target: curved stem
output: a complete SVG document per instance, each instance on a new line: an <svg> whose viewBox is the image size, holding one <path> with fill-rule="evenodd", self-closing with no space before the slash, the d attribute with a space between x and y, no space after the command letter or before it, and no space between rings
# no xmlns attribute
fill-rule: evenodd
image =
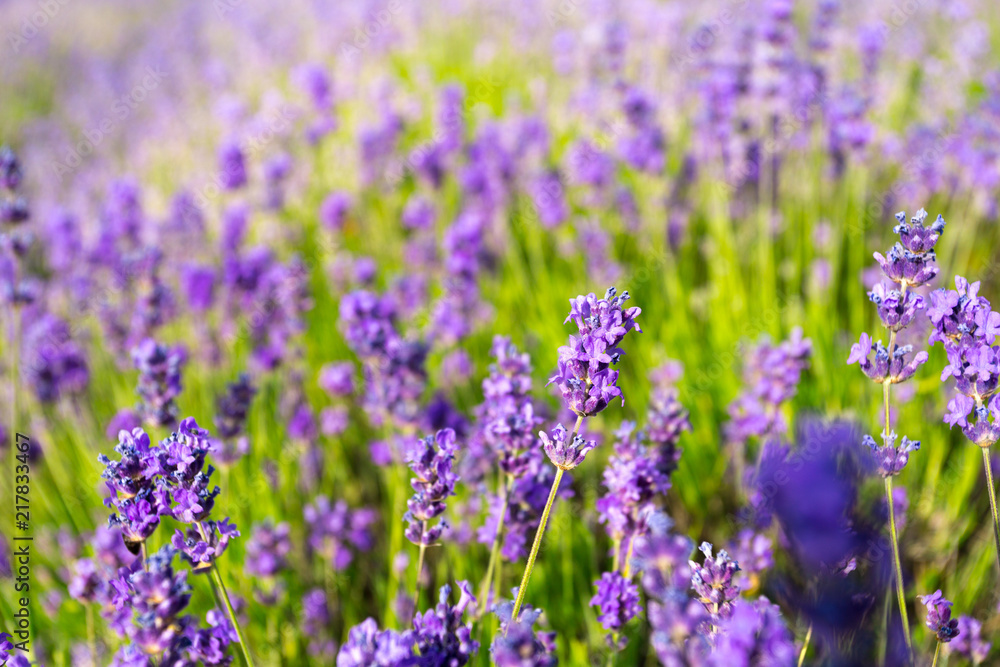
<svg viewBox="0 0 1000 667"><path fill-rule="evenodd" d="M1000 517L998 513L990 456L990 449L989 446L982 448L984 467L988 484L988 493L992 516L995 542L998 567L1000 567Z"/></svg>
<svg viewBox="0 0 1000 667"><path fill-rule="evenodd" d="M931 667L936 667L937 662L940 650L941 642L936 640L936 646Z"/></svg>
<svg viewBox="0 0 1000 667"><path fill-rule="evenodd" d="M564 470L558 467L556 473L534 540L527 564L519 586L511 618L512 623L516 622L524 599L528 582L530 578L552 506L554 502Z"/></svg>
<svg viewBox="0 0 1000 667"><path fill-rule="evenodd" d="M248 667L254 667L249 648L246 642L244 634L241 628L230 600L227 589L224 584L217 564L213 563L211 570L212 584L218 588L219 595L223 602L231 622L237 635L243 657L245 662Z"/></svg>
<svg viewBox="0 0 1000 667"><path fill-rule="evenodd" d="M519 612L523 603L528 582L530 578L552 506L555 500L562 477L565 471L558 467L534 540L527 564L519 586L511 617L512 624L517 621ZM577 419L572 433L569 437L571 442L578 434L584 418L581 414Z"/></svg>
<svg viewBox="0 0 1000 667"><path fill-rule="evenodd" d="M912 659L912 643L908 621L902 575L900 555L897 534L894 512L894 506L892 494L892 477L885 477L885 487L887 499L890 525L890 530L894 559L896 586L896 592L908 655L908 659Z"/></svg>
<svg viewBox="0 0 1000 667"><path fill-rule="evenodd" d="M501 546L501 537L505 521L511 488L514 484L508 475L505 488L502 492L503 497L503 501L491 549L491 553L486 574L480 588L480 607L478 613L481 616L486 610L487 600L490 590L493 578L493 574L498 560Z"/></svg>
<svg viewBox="0 0 1000 667"><path fill-rule="evenodd" d="M797 667L802 667L809 648L810 643L813 630L813 625L810 623L798 658Z"/></svg>
<svg viewBox="0 0 1000 667"><path fill-rule="evenodd" d="M254 667L249 648L246 642L245 637L231 603L227 589L221 577L217 562L213 560L210 570L211 581L217 600L221 600L226 609L227 613L237 635L243 657L247 667ZM208 534L203 524L200 520L196 525L204 541L209 542Z"/></svg>

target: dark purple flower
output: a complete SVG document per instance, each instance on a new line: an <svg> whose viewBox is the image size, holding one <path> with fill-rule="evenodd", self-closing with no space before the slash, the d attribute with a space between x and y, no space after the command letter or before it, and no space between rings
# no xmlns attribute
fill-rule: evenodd
<svg viewBox="0 0 1000 667"><path fill-rule="evenodd" d="M934 262L936 258L933 248L945 226L945 222L940 215L928 229L922 226L928 214L921 208L907 224L905 212L896 213L896 218L900 223L894 227L894 232L899 234L901 241L891 248L885 256L876 252L874 256L886 277L904 287L917 287L930 281L937 275L938 269Z"/></svg>
<svg viewBox="0 0 1000 667"><path fill-rule="evenodd" d="M947 643L959 635L959 620L951 618L951 611L952 603L943 597L941 589L932 594L917 596L921 603L925 605L927 613L926 624L935 634L938 641Z"/></svg>
<svg viewBox="0 0 1000 667"><path fill-rule="evenodd" d="M236 190L247 184L247 173L244 153L239 143L235 141L227 141L220 146L218 153L218 166L220 183L225 190Z"/></svg>
<svg viewBox="0 0 1000 667"><path fill-rule="evenodd" d="M304 516L307 526L307 541L311 549L325 558L336 571L344 570L352 561L355 553L366 553L374 544L370 528L376 517L373 511L366 509L351 510L343 499L332 505L326 496L319 496L304 508Z"/></svg>
<svg viewBox="0 0 1000 667"><path fill-rule="evenodd" d="M760 665L791 667L795 662L797 651L792 635L785 623L778 607L762 596L755 604L740 598L734 603L731 615L720 623L718 635L715 641L715 646L706 664L712 667L726 667Z"/></svg>

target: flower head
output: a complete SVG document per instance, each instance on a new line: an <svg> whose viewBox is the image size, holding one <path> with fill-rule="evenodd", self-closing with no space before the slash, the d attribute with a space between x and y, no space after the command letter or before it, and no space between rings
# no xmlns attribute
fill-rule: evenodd
<svg viewBox="0 0 1000 667"><path fill-rule="evenodd" d="M739 589L734 582L734 576L740 569L738 564L730 558L726 551L721 549L713 559L711 543L703 542L699 549L706 555L703 565L692 561L688 562L692 571L691 586L708 613L717 618L729 618L733 609L733 601L739 596Z"/></svg>
<svg viewBox="0 0 1000 667"><path fill-rule="evenodd" d="M908 462L910 453L920 448L920 442L910 440L904 436L898 448L895 443L898 436L894 431L890 431L886 437L884 444L879 446L870 435L863 436L863 444L871 448L879 474L884 478L897 475L901 472Z"/></svg>
<svg viewBox="0 0 1000 667"><path fill-rule="evenodd" d="M588 441L579 435L574 435L571 442L566 443L568 432L561 424L559 424L548 433L540 431L538 435L542 442L544 451L553 464L564 470L570 470L578 466L585 460L586 456L596 445L595 441Z"/></svg>
<svg viewBox="0 0 1000 667"><path fill-rule="evenodd" d="M564 322L574 321L578 328L578 335L570 337L568 345L559 348L558 370L550 379L548 384L556 384L568 406L580 416L591 416L605 409L611 400L619 398L624 402L621 391L617 386L618 372L611 368L620 358L623 352L618 346L630 330L642 332L635 320L642 311L637 307L623 308L623 304L630 298L627 291L619 295L612 286L601 300L592 293L571 300L571 311Z"/></svg>
<svg viewBox="0 0 1000 667"><path fill-rule="evenodd" d="M617 632L642 611L638 588L635 584L625 578L619 570L603 573L600 579L595 582L597 591L590 601L590 605L599 608L598 620L608 632ZM613 648L622 648L621 644ZM613 641L609 635L609 642Z"/></svg>
<svg viewBox="0 0 1000 667"><path fill-rule="evenodd" d="M947 643L959 635L959 620L951 618L951 611L952 603L944 598L941 589L932 594L917 597L925 605L927 613L926 624L935 634L938 641Z"/></svg>

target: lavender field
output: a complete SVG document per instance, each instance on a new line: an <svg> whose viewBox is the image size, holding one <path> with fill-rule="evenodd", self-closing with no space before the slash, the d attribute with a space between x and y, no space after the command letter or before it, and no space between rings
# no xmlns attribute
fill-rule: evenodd
<svg viewBox="0 0 1000 667"><path fill-rule="evenodd" d="M0 663L12 667L245 665L414 667L1000 665L1000 532L994 478L1000 471L1000 276L1000 18L994 0L446 0L244 1L8 0L0 3L0 399Z"/></svg>

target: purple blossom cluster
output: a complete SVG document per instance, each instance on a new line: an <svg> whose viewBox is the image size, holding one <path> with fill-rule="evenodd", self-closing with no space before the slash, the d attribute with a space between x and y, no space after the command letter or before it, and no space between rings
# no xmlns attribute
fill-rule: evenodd
<svg viewBox="0 0 1000 667"><path fill-rule="evenodd" d="M932 594L918 596L921 603L925 606L927 614L925 624L932 630L938 642L947 643L959 635L959 620L951 616L952 603L943 597L941 589Z"/></svg>
<svg viewBox="0 0 1000 667"><path fill-rule="evenodd" d="M227 653L229 644L235 641L234 631L225 618L212 610L207 615L208 628L201 627L195 618L184 613L191 601L191 588L187 581L187 571L174 571L172 564L175 553L168 545L146 559L144 568L131 572L123 569L111 584L114 590L113 603L118 610L130 609L135 621L125 627L124 637L128 641L117 654L112 664L121 667L145 667L157 664L183 664L230 665L233 659Z"/></svg>
<svg viewBox="0 0 1000 667"><path fill-rule="evenodd" d="M145 339L132 350L132 358L139 375L137 391L142 401L140 408L145 420L152 425L171 428L176 422L178 410L175 400L181 391L181 369L186 360L184 351L179 348L170 348L151 339Z"/></svg>
<svg viewBox="0 0 1000 667"><path fill-rule="evenodd" d="M467 611L475 608L476 601L467 582L458 582L460 593L459 601L453 605L449 603L452 588L448 585L441 587L439 602L433 609L416 615L411 629L400 632L393 630L380 630L375 620L370 617L350 630L347 642L341 647L337 657L337 667L438 667L447 665L457 667L465 666L479 650L479 643L472 638L472 624L462 622Z"/></svg>
<svg viewBox="0 0 1000 667"><path fill-rule="evenodd" d="M808 367L812 351L811 340L803 337L801 329L795 328L787 340L774 344L766 339L760 341L750 349L746 356L743 371L744 389L729 407L730 420L726 427L726 437L729 442L741 448L752 438L764 438L783 435L787 430L788 426L781 412L782 406L794 396L802 374Z"/></svg>
<svg viewBox="0 0 1000 667"><path fill-rule="evenodd" d="M408 511L403 519L409 524L405 532L407 538L415 544L427 546L438 541L447 525L443 520L431 527L430 522L442 515L446 509L445 500L454 494L458 476L452 469L458 446L455 432L451 429L445 429L411 444L406 453L406 461L414 475L410 482L416 494L407 502Z"/></svg>
<svg viewBox="0 0 1000 667"><path fill-rule="evenodd" d="M624 398L617 384L619 371L612 369L624 352L618 347L628 331L635 330L642 333L635 320L642 311L637 307L622 308L629 296L627 291L619 295L613 286L600 300L592 293L572 299L570 312L564 323L572 321L577 325L579 334L570 336L569 344L560 348L557 372L550 379L548 384L556 384L568 407L581 417L592 416L602 411L614 398Z"/></svg>
<svg viewBox="0 0 1000 667"><path fill-rule="evenodd" d="M228 384L226 392L217 398L214 422L219 440L216 458L222 465L233 465L249 451L249 444L246 434L249 411L257 390L248 375L243 372L236 381Z"/></svg>
<svg viewBox="0 0 1000 667"><path fill-rule="evenodd" d="M933 327L929 343L942 342L949 362L940 375L943 383L953 379L955 393L949 402L944 420L950 426L959 426L970 441L982 447L988 447L1000 439L1000 428L997 416L1000 412L997 390L1000 385L1000 364L998 360L998 347L994 344L1000 329L1000 314L992 311L990 301L978 295L980 282L971 283L959 276L955 276L955 290L938 289L930 294L931 306L927 313Z"/></svg>
<svg viewBox="0 0 1000 667"><path fill-rule="evenodd" d="M354 559L356 553L364 553L371 549L374 543L374 537L371 528L377 517L374 511L366 508L351 509L345 500L339 500L332 504L327 496L320 495L304 508L304 514L307 530L307 543L313 552L320 555L336 572L348 567Z"/></svg>
<svg viewBox="0 0 1000 667"><path fill-rule="evenodd" d="M590 601L590 605L599 608L598 620L604 628L610 632L616 633L620 630L632 619L639 615L642 610L638 587L617 570L610 572L604 572L596 583L597 592ZM622 641L616 641L609 635L608 640L613 648L620 648L624 645Z"/></svg>
<svg viewBox="0 0 1000 667"><path fill-rule="evenodd" d="M499 604L494 608L494 612L500 620L500 628L496 634L490 648L491 658L498 667L555 667L558 663L556 656L555 632L536 631L533 626L539 621L542 611L527 606L522 609L516 621L512 619L513 604L507 601Z"/></svg>
<svg viewBox="0 0 1000 667"><path fill-rule="evenodd" d="M365 403L370 418L376 425L390 419L402 425L411 425L417 422L419 400L424 390L426 379L425 362L427 350L423 343L404 339L397 329L397 310L394 301L388 296L378 296L368 291L358 291L345 296L340 303L340 319L341 327L348 344L363 362L365 379Z"/></svg>
<svg viewBox="0 0 1000 667"><path fill-rule="evenodd" d="M704 564L698 564L692 560L689 564L692 571L691 587L706 610L715 619L726 619L732 615L734 602L739 594L739 590L733 578L740 569L739 564L732 560L725 550L721 550L713 557L711 544L703 542L699 549L705 556Z"/></svg>

